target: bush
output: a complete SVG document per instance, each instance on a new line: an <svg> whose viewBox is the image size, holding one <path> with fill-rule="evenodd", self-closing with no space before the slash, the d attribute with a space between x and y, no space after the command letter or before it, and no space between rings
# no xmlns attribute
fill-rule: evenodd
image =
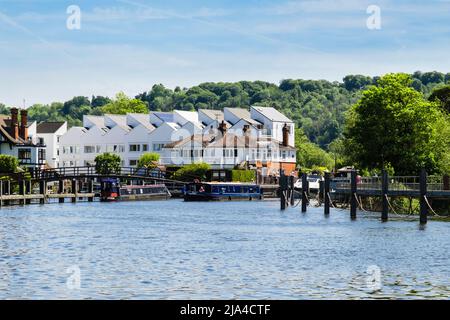
<svg viewBox="0 0 450 320"><path fill-rule="evenodd" d="M106 174L115 173L120 171L121 163L121 159L118 155L107 153L103 153L105 154L98 155L95 159L95 168L97 173L100 174Z"/></svg>
<svg viewBox="0 0 450 320"><path fill-rule="evenodd" d="M161 156L157 153L145 153L141 155L138 161L137 167L140 168L148 168L146 169L154 168L158 165L160 157Z"/></svg>
<svg viewBox="0 0 450 320"><path fill-rule="evenodd" d="M19 165L19 162L17 158L13 156L7 155L0 155L0 173L12 173L16 172Z"/></svg>
<svg viewBox="0 0 450 320"><path fill-rule="evenodd" d="M255 172L252 170L232 170L231 173L231 177L233 182L253 182L255 179Z"/></svg>
<svg viewBox="0 0 450 320"><path fill-rule="evenodd" d="M203 180L205 180L206 176L206 174L211 168L210 164L204 163L193 163L195 164L190 164L183 167L179 169L173 174L172 178L176 180L185 181L192 181L196 179Z"/></svg>

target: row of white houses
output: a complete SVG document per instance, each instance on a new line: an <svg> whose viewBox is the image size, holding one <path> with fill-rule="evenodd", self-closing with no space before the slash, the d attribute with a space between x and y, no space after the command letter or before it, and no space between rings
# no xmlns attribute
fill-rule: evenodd
<svg viewBox="0 0 450 320"><path fill-rule="evenodd" d="M84 116L83 127L72 127L60 138L58 166L67 167L93 165L96 155L108 152L117 154L121 157L123 166L135 166L140 156L146 152L155 152L161 154L160 165L182 165L197 162L207 162L214 168L229 168L244 164L263 169L268 174L281 169L294 170L296 162L294 144L294 123L274 108L253 106L249 110L238 108L226 108L222 111L216 110L201 110L194 112L176 110L170 113L160 112L152 112L148 114L109 115L99 116Z"/></svg>
<svg viewBox="0 0 450 320"><path fill-rule="evenodd" d="M155 152L160 154L160 165L182 165L197 162L207 162L214 168L231 168L244 165L260 169L263 175L276 173L280 169L290 172L295 171L296 155L294 145L295 127L293 122L274 108L252 106L249 110L241 108L226 108L222 111L218 110L201 110L194 112L176 110L172 112L152 112L148 114L109 115L99 116L84 116L82 127L67 128L67 122L46 122L42 123L28 122L26 110L20 110L20 124L17 108L11 108L11 116L0 116L0 153L13 155L19 158L21 164L33 166L62 167L91 166L95 164L94 160L97 155L107 152L121 156L123 166L136 166L139 157L145 152Z"/></svg>

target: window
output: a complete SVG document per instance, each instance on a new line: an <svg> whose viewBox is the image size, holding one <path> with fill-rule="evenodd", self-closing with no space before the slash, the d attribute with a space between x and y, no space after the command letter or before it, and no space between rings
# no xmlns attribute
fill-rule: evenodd
<svg viewBox="0 0 450 320"><path fill-rule="evenodd" d="M102 150L101 145L97 145L96 148L96 153L101 153Z"/></svg>
<svg viewBox="0 0 450 320"><path fill-rule="evenodd" d="M161 151L163 149L164 145L164 144L159 143L155 143L154 145L153 143L153 151Z"/></svg>
<svg viewBox="0 0 450 320"><path fill-rule="evenodd" d="M31 160L32 155L31 154L31 149L29 148L23 148L18 150L18 159L20 160L24 160L26 161Z"/></svg>
<svg viewBox="0 0 450 320"><path fill-rule="evenodd" d="M46 158L46 150L44 149L39 149L38 152L38 159L40 162L45 160Z"/></svg>
<svg viewBox="0 0 450 320"><path fill-rule="evenodd" d="M143 144L142 146L142 150L145 152L148 151L148 144Z"/></svg>
<svg viewBox="0 0 450 320"><path fill-rule="evenodd" d="M45 144L44 138L40 137L38 139L38 144L43 145Z"/></svg>
<svg viewBox="0 0 450 320"><path fill-rule="evenodd" d="M136 166L138 161L139 160L133 159L131 160L129 160L129 165L132 166Z"/></svg>
<svg viewBox="0 0 450 320"><path fill-rule="evenodd" d="M137 144L130 144L129 147L129 151L132 152L140 152L140 149L141 145Z"/></svg>
<svg viewBox="0 0 450 320"><path fill-rule="evenodd" d="M60 141L60 137L62 136L57 136L57 143L61 142Z"/></svg>
<svg viewBox="0 0 450 320"><path fill-rule="evenodd" d="M84 153L95 153L95 146L90 146L86 145L85 147L84 145Z"/></svg>

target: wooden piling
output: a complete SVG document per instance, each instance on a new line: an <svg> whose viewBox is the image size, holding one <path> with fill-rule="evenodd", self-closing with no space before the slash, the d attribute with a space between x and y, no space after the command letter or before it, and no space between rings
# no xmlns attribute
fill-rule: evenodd
<svg viewBox="0 0 450 320"><path fill-rule="evenodd" d="M329 215L330 213L330 195L329 197L330 189L330 173L326 172L325 175L323 195L324 203L324 213L325 215Z"/></svg>
<svg viewBox="0 0 450 320"><path fill-rule="evenodd" d="M383 222L388 221L388 217L389 205L387 195L388 197L389 179L388 174L386 170L383 170L382 173L382 210L381 219Z"/></svg>
<svg viewBox="0 0 450 320"><path fill-rule="evenodd" d="M88 182L88 193L91 193L91 195L94 191L94 183L93 179L90 179ZM88 202L93 202L94 198L92 197L88 197Z"/></svg>
<svg viewBox="0 0 450 320"><path fill-rule="evenodd" d="M59 194L63 194L64 192L64 180L59 180L58 191ZM62 197L60 198L59 199L59 203L64 203L64 198Z"/></svg>
<svg viewBox="0 0 450 320"><path fill-rule="evenodd" d="M443 178L443 190L445 191L449 191L450 189L450 176L446 175Z"/></svg>
<svg viewBox="0 0 450 320"><path fill-rule="evenodd" d="M307 175L308 174L304 173L302 175L302 193L301 208L301 212L306 212L307 210L307 201L308 203L307 196L308 186Z"/></svg>
<svg viewBox="0 0 450 320"><path fill-rule="evenodd" d="M27 195L31 194L32 184L31 180L27 180L25 184L25 194ZM31 203L31 199L25 199L24 202L25 204L29 204Z"/></svg>
<svg viewBox="0 0 450 320"><path fill-rule="evenodd" d="M283 174L285 173L281 172L279 181L280 199L280 208L281 210L285 210L286 208L286 193L288 184L287 181L287 177Z"/></svg>
<svg viewBox="0 0 450 320"><path fill-rule="evenodd" d="M426 224L427 222L428 210L428 206L426 202L427 190L427 173L425 169L422 169L420 173L420 223L422 224Z"/></svg>
<svg viewBox="0 0 450 320"><path fill-rule="evenodd" d="M43 196L40 200L40 204L44 204L46 202L46 198L47 188L46 181L44 180L40 180L39 183L39 193Z"/></svg>
<svg viewBox="0 0 450 320"><path fill-rule="evenodd" d="M77 200L76 193L77 195L77 189L78 183L77 183L78 181L74 179L73 181L72 179L71 190L71 191L74 195L75 196L71 198L71 202L75 203Z"/></svg>
<svg viewBox="0 0 450 320"><path fill-rule="evenodd" d="M290 205L293 206L295 205L294 190L294 176L290 176L289 179L290 198Z"/></svg>
<svg viewBox="0 0 450 320"><path fill-rule="evenodd" d="M357 197L357 173L354 169L351 172L351 186L350 209L350 216L352 220L356 219L357 215L357 207L358 205L356 195Z"/></svg>

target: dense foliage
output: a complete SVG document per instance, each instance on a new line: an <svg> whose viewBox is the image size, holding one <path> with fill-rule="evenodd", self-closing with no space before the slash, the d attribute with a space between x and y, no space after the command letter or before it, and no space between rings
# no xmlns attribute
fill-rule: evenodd
<svg viewBox="0 0 450 320"><path fill-rule="evenodd" d="M121 159L119 155L109 153L105 153L100 155L96 156L95 161L95 168L97 173L100 174L106 174L115 173L120 171L121 163Z"/></svg>
<svg viewBox="0 0 450 320"><path fill-rule="evenodd" d="M192 181L196 179L203 181L206 179L206 174L211 168L210 164L204 163L193 163L195 164L190 164L186 165L179 169L173 174L172 179L182 181Z"/></svg>
<svg viewBox="0 0 450 320"><path fill-rule="evenodd" d="M8 155L0 154L0 173L12 173L16 172L19 165L19 162L17 158L13 156Z"/></svg>
<svg viewBox="0 0 450 320"><path fill-rule="evenodd" d="M231 173L231 178L233 182L254 182L256 179L254 170L232 170Z"/></svg>
<svg viewBox="0 0 450 320"><path fill-rule="evenodd" d="M345 133L345 154L360 168L374 169L392 166L396 174L417 174L421 168L426 168L429 173L443 171L440 162L449 150L443 142L450 140L442 131L450 125L438 103L426 100L422 94L411 87L413 81L409 75L403 74L389 74L377 80L377 86L372 86L364 92L361 99L350 111Z"/></svg>
<svg viewBox="0 0 450 320"><path fill-rule="evenodd" d="M138 160L137 167L140 168L145 168L147 169L154 168L158 165L160 157L161 156L157 153L149 152L150 153L146 153L142 154Z"/></svg>

